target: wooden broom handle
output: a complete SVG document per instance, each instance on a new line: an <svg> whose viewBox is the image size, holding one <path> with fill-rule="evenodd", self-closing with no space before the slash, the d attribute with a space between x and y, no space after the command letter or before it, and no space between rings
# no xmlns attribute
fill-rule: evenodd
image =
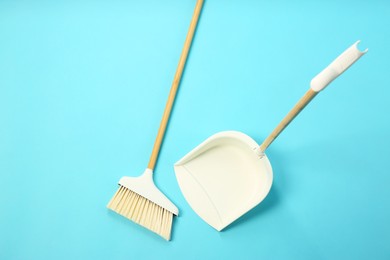
<svg viewBox="0 0 390 260"><path fill-rule="evenodd" d="M196 5L192 19L190 24L189 29L180 58L178 65L171 88L165 108L158 132L150 158L148 165L149 169L153 170L155 166L164 136L171 112L177 91L182 75L183 71L191 44L200 14L203 4L204 0L198 0Z"/></svg>
<svg viewBox="0 0 390 260"><path fill-rule="evenodd" d="M318 93L310 88L305 94L279 124L273 131L264 141L260 146L259 150L261 151L259 152L265 152L265 151L268 147L278 136L292 121L305 107Z"/></svg>

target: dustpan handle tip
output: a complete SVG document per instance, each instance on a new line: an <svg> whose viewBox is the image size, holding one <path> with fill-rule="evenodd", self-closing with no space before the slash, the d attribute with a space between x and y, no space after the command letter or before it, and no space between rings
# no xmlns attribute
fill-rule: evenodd
<svg viewBox="0 0 390 260"><path fill-rule="evenodd" d="M347 49L330 64L322 71L316 76L312 80L310 84L311 89L316 92L320 92L322 90L345 71L362 56L369 50L367 49L361 52L358 48L359 40Z"/></svg>

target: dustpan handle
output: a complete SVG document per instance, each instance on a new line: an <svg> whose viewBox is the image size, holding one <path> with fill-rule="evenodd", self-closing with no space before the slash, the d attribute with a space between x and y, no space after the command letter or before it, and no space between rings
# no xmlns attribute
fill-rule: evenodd
<svg viewBox="0 0 390 260"><path fill-rule="evenodd" d="M350 47L339 56L327 67L316 76L312 79L310 88L305 94L279 124L273 131L264 141L260 146L258 151L262 155L269 146L278 136L292 121L318 93L322 90L329 84L346 70L362 56L368 51L367 49L363 51L358 50L357 46L360 41L358 41Z"/></svg>
<svg viewBox="0 0 390 260"><path fill-rule="evenodd" d="M169 95L165 108L158 132L154 145L150 159L148 164L148 168L152 170L154 169L158 156L165 133L171 112L181 78L185 65L194 34L203 4L203 0L198 0L194 11L193 15L185 41L178 65L174 78Z"/></svg>

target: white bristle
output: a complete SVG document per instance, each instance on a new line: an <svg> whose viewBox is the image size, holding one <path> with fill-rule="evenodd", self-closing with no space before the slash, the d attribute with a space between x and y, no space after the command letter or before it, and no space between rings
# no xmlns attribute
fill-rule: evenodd
<svg viewBox="0 0 390 260"><path fill-rule="evenodd" d="M119 189L117 191L107 206L110 209L127 218L156 233L161 236L167 240L170 240L172 225L173 213L167 210L146 198L130 190L125 187L120 185Z"/></svg>

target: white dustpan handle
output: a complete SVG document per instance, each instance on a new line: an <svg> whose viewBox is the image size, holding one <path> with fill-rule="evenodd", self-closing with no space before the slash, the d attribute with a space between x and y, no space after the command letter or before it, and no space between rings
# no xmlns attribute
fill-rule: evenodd
<svg viewBox="0 0 390 260"><path fill-rule="evenodd" d="M357 46L360 41L358 41L350 47L339 56L327 67L316 76L312 79L310 88L294 107L279 124L273 131L264 141L260 146L258 150L258 154L262 155L268 147L284 129L303 109L315 96L329 84L346 70L355 62L369 50L359 51Z"/></svg>
<svg viewBox="0 0 390 260"><path fill-rule="evenodd" d="M362 52L358 50L357 46L360 41L358 41L346 50L339 56L327 67L316 76L312 80L310 85L313 91L318 92L322 90L329 84L346 70L354 63L363 55L369 50L367 49Z"/></svg>

